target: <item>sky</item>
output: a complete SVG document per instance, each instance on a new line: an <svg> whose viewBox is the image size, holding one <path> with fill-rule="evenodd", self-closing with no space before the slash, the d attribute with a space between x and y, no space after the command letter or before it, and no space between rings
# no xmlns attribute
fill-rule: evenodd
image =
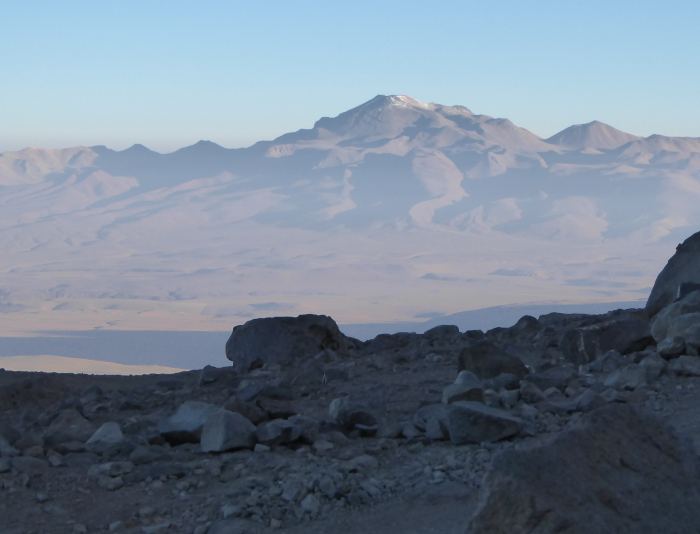
<svg viewBox="0 0 700 534"><path fill-rule="evenodd" d="M599 120L636 135L700 136L700 39L697 28L700 1L569 1L382 1L324 2L267 0L263 2L214 1L40 1L4 2L0 19L0 152L32 146L57 147L104 145L120 151L138 142L163 153L206 139L229 148L246 146L312 125L322 116L334 116L381 94L406 94L422 101L466 106L476 113L507 118L545 138L571 125Z"/></svg>

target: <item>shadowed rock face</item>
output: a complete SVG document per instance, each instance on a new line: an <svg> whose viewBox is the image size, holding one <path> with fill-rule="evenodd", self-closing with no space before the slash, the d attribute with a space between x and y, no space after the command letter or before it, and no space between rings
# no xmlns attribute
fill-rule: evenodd
<svg viewBox="0 0 700 534"><path fill-rule="evenodd" d="M529 450L509 450L496 457L482 487L480 504L467 532L474 534L605 533L661 532L668 533L696 532L700 521L700 510L696 504L700 496L700 463L689 440L682 439L661 419L641 409L627 405L613 404L591 413L583 427L566 432L549 444Z"/></svg>
<svg viewBox="0 0 700 534"><path fill-rule="evenodd" d="M259 367L267 363L286 364L300 358L310 358L326 349L342 352L347 352L348 338L340 332L334 320L328 316L307 314L296 317L279 317L256 319L235 327L226 345L226 357L231 360L237 371L247 371L252 367Z"/></svg>
<svg viewBox="0 0 700 534"><path fill-rule="evenodd" d="M700 284L700 231L687 239L677 247L676 252L669 260L667 264L658 276L656 280L646 305L646 310L651 317L674 301L677 297L682 296L678 294L681 284ZM691 289L698 289L698 287L691 286Z"/></svg>

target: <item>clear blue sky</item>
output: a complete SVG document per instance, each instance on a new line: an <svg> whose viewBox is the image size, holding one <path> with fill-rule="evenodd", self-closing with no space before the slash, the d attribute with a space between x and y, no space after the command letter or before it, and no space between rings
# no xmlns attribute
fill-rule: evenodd
<svg viewBox="0 0 700 534"><path fill-rule="evenodd" d="M301 128L309 128L320 116L334 116L379 94L406 94L423 101L465 105L475 112L509 119L545 138L568 126L597 119L636 135L700 136L700 2L635 0L434 2L363 0L350 2L268 1L41 1L3 2L0 23L0 152L32 145L57 148L101 144L120 150L138 142L158 151L170 151L206 138L227 147L244 146Z"/></svg>

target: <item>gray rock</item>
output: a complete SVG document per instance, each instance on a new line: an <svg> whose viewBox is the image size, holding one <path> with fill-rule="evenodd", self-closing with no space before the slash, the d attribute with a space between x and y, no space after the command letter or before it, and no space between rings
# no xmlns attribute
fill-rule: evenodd
<svg viewBox="0 0 700 534"><path fill-rule="evenodd" d="M286 420L280 419L276 419L271 421L265 422L258 426L255 433L257 440L261 443L267 446L291 443L297 440L301 435L302 431L301 427Z"/></svg>
<svg viewBox="0 0 700 534"><path fill-rule="evenodd" d="M494 442L510 437L518 433L522 427L522 421L507 412L478 403L469 401L462 401L451 404L447 408L449 436L454 445L461 445L471 443Z"/></svg>
<svg viewBox="0 0 700 534"><path fill-rule="evenodd" d="M653 316L676 300L681 283L700 283L700 231L687 239L677 247L675 254L670 258L667 264L658 276L653 287L645 308L649 316Z"/></svg>
<svg viewBox="0 0 700 534"><path fill-rule="evenodd" d="M502 389L511 390L518 390L519 388L520 378L516 375L509 373L500 373L497 377L484 381L483 384L484 389L492 389L496 391L501 391Z"/></svg>
<svg viewBox="0 0 700 534"><path fill-rule="evenodd" d="M109 422L104 424L90 437L86 443L86 450L96 454L102 454L109 450L114 450L119 448L124 443L124 437L119 424L113 422Z"/></svg>
<svg viewBox="0 0 700 534"><path fill-rule="evenodd" d="M301 431L300 439L310 444L314 442L319 432L319 423L317 420L307 416L301 415L294 415L288 419L289 422L300 427Z"/></svg>
<svg viewBox="0 0 700 534"><path fill-rule="evenodd" d="M607 401L598 393L591 389L587 389L574 400L574 411L578 411L586 413L599 408L607 404Z"/></svg>
<svg viewBox="0 0 700 534"><path fill-rule="evenodd" d="M300 359L312 358L321 351L328 348L342 354L347 352L349 340L341 332L333 319L323 315L301 315L297 317L279 317L254 319L234 328L226 346L226 357L233 362L234 368L239 372L246 372L253 367L258 367L268 363L288 364Z"/></svg>
<svg viewBox="0 0 700 534"><path fill-rule="evenodd" d="M605 373L609 373L621 368L629 364L629 360L620 354L620 352L616 350L611 350L584 367L590 372Z"/></svg>
<svg viewBox="0 0 700 534"><path fill-rule="evenodd" d="M658 353L654 352L640 360L639 366L645 369L646 373L646 382L651 383L658 379L665 370L667 366L666 362Z"/></svg>
<svg viewBox="0 0 700 534"><path fill-rule="evenodd" d="M523 380L520 384L520 396L523 401L529 404L535 404L546 399L543 391L531 382Z"/></svg>
<svg viewBox="0 0 700 534"><path fill-rule="evenodd" d="M607 387L613 387L619 389L633 390L642 385L647 384L647 370L639 365L635 364L630 364L622 368L612 372L606 379L603 384Z"/></svg>
<svg viewBox="0 0 700 534"><path fill-rule="evenodd" d="M653 342L648 318L644 310L618 310L601 317L601 322L588 326L570 329L564 333L560 341L560 347L565 360L577 366L591 362L595 360L611 350L615 350L623 354L641 350Z"/></svg>
<svg viewBox="0 0 700 534"><path fill-rule="evenodd" d="M690 313L678 316L672 322L667 333L668 337L682 337L686 345L686 350L688 354L698 355L698 351L700 347L700 312Z"/></svg>
<svg viewBox="0 0 700 534"><path fill-rule="evenodd" d="M447 426L447 407L443 404L430 404L432 405L427 405L420 408L414 413L413 420L413 425L418 429L424 432L426 432L431 420L437 420L438 424L446 428Z"/></svg>
<svg viewBox="0 0 700 534"><path fill-rule="evenodd" d="M10 461L8 458L0 458L0 474L3 474L8 472L11 470L11 466Z"/></svg>
<svg viewBox="0 0 700 534"><path fill-rule="evenodd" d="M483 386L478 377L469 371L461 371L454 383L446 387L443 391L442 398L442 402L446 404L462 400L467 400L472 401L483 402Z"/></svg>
<svg viewBox="0 0 700 534"><path fill-rule="evenodd" d="M681 376L691 376L695 377L700 376L700 357L692 356L680 356L680 357L670 361L668 365L669 371Z"/></svg>
<svg viewBox="0 0 700 534"><path fill-rule="evenodd" d="M68 409L62 411L51 424L42 437L47 447L52 447L61 443L75 441L84 443L95 433L95 426L84 418L76 409Z"/></svg>
<svg viewBox="0 0 700 534"><path fill-rule="evenodd" d="M253 403L244 401L235 396L231 396L227 401L224 406L225 409L229 411L238 413L250 421L255 425L257 425L269 419L268 418L267 412Z"/></svg>
<svg viewBox="0 0 700 534"><path fill-rule="evenodd" d="M255 444L255 437L256 429L254 424L240 414L221 409L210 414L202 429L200 444L202 452L220 452L248 448L252 448Z"/></svg>
<svg viewBox="0 0 700 534"><path fill-rule="evenodd" d="M321 504L319 500L312 494L308 494L300 503L302 509L313 517L317 516L321 508Z"/></svg>
<svg viewBox="0 0 700 534"><path fill-rule="evenodd" d="M198 443L200 440L202 429L210 415L219 410L218 406L198 401L187 401L180 406L173 415L159 422L158 426L158 430L165 439L172 444L194 443Z"/></svg>
<svg viewBox="0 0 700 534"><path fill-rule="evenodd" d="M652 318L651 325L651 333L655 340L659 342L668 337L668 331L671 325L676 318L683 315L700 312L700 291L694 291L681 299L663 308Z"/></svg>
<svg viewBox="0 0 700 534"><path fill-rule="evenodd" d="M459 356L458 371L466 370L471 372L481 379L489 379L497 377L503 373L507 373L515 375L522 379L528 372L523 362L518 358L501 349L495 343L488 341L476 342L471 347L463 348Z"/></svg>
<svg viewBox="0 0 700 534"><path fill-rule="evenodd" d="M20 457L15 457L10 459L10 466L14 469L21 473L32 475L44 472L49 468L48 462L42 459L25 456Z"/></svg>
<svg viewBox="0 0 700 534"><path fill-rule="evenodd" d="M547 534L557 532L571 534L661 532L672 534L695 532L700 521L700 508L695 505L700 498L700 462L689 440L679 439L672 428L653 415L627 405L614 404L589 413L583 426L562 434L551 443L527 450L509 449L497 454L481 486L478 507L467 528L471 534Z"/></svg>
<svg viewBox="0 0 700 534"><path fill-rule="evenodd" d="M530 382L537 386L540 390L544 391L553 387L563 391L569 384L573 380L577 378L578 374L574 368L566 366L558 366L547 370L532 373L525 376L523 380Z"/></svg>
<svg viewBox="0 0 700 534"><path fill-rule="evenodd" d="M657 352L665 359L669 360L685 354L686 350L686 344L684 339L679 336L668 338L661 341L657 346Z"/></svg>
<svg viewBox="0 0 700 534"><path fill-rule="evenodd" d="M373 426L378 423L378 419L375 415L374 410L365 403L357 400L350 396L345 396L333 400L329 406L329 415L340 425L347 431L354 429L357 424L369 426Z"/></svg>
<svg viewBox="0 0 700 534"><path fill-rule="evenodd" d="M198 387L203 387L216 382L220 382L229 381L235 378L236 376L235 370L231 367L218 368L207 364L200 372L197 384Z"/></svg>
<svg viewBox="0 0 700 534"><path fill-rule="evenodd" d="M8 457L17 456L20 454L20 451L14 447L0 434L0 456Z"/></svg>

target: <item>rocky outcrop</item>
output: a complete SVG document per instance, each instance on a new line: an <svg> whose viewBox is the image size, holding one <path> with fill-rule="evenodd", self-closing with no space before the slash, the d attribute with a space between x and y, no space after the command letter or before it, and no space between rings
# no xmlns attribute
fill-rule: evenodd
<svg viewBox="0 0 700 534"><path fill-rule="evenodd" d="M288 364L300 359L311 358L326 348L345 354L351 341L341 332L333 319L324 315L308 315L295 317L278 317L255 319L234 327L231 335L225 347L226 357L231 360L236 371L242 372L271 363Z"/></svg>
<svg viewBox="0 0 700 534"><path fill-rule="evenodd" d="M676 432L655 416L631 406L615 404L590 413L584 426L565 433L549 444L529 450L508 450L496 457L482 487L479 507L468 530L471 534L538 534L564 532L572 534L658 532L678 534L697 531L700 520L700 509L696 504L700 498L700 461L689 442L678 437Z"/></svg>
<svg viewBox="0 0 700 534"><path fill-rule="evenodd" d="M686 296L684 293L699 289L700 279L700 231L687 239L677 247L676 252L669 260L667 264L658 276L653 287L645 308L649 316L653 316L680 297Z"/></svg>

